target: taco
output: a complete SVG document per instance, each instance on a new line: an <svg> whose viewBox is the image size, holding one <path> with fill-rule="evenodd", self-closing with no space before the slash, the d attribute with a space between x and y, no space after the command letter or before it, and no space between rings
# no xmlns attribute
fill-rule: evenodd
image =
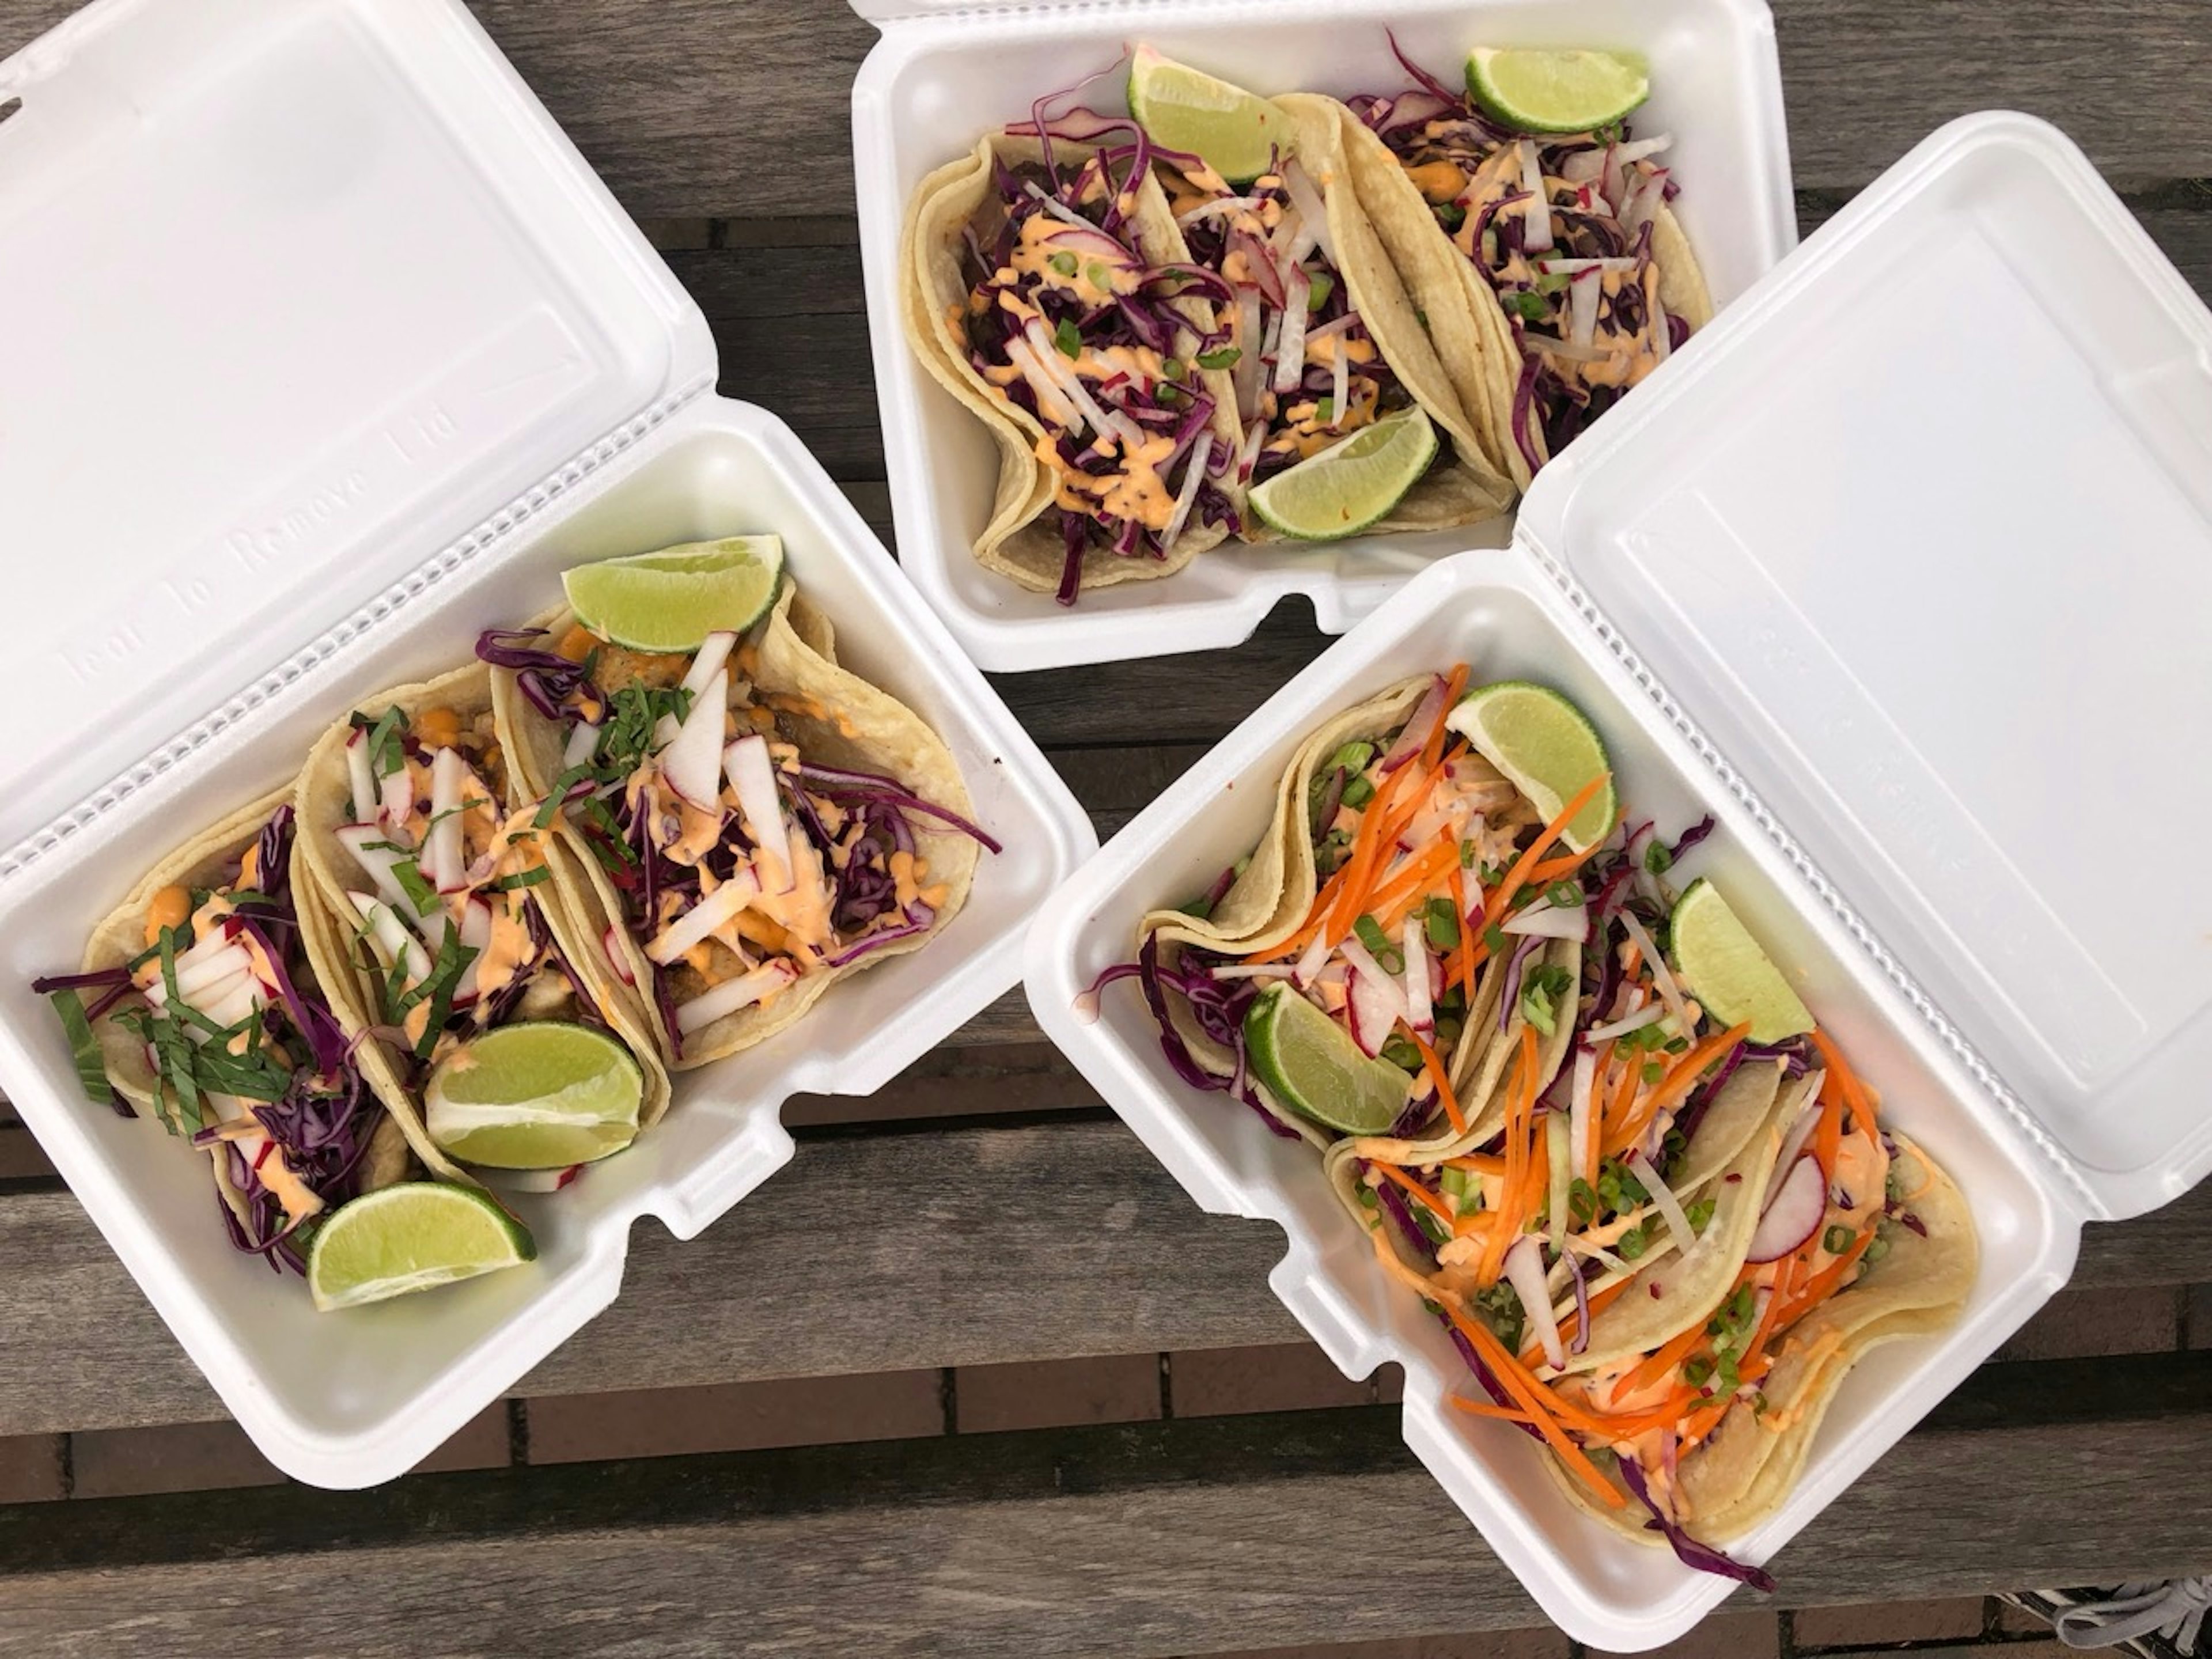
<svg viewBox="0 0 2212 1659"><path fill-rule="evenodd" d="M487 1033L527 1023L577 1024L607 1031L639 1065L638 1127L648 1127L665 1111L671 1088L648 1028L621 996L597 934L579 922L548 861L541 802L519 782L495 729L491 669L474 662L434 679L373 697L326 733L310 753L298 791L301 859L335 923L314 963L349 1033L374 1032L380 1040L362 1044L360 1061L392 1110L412 1121L434 1074ZM424 1149L423 1160L448 1178L464 1178L441 1151ZM431 1110L428 1128L448 1139Z"/></svg>
<svg viewBox="0 0 2212 1659"><path fill-rule="evenodd" d="M1418 85L1394 97L1354 97L1340 118L1351 183L1366 217L1396 270L1486 447L1490 462L1524 490L1540 466L1711 318L1712 301L1694 254L1669 204L1677 187L1658 158L1669 146L1665 137L1632 141L1625 126L1602 133L1526 135L1512 131L1401 56ZM1383 350L1396 355L1398 317L1380 314L1376 329Z"/></svg>
<svg viewBox="0 0 2212 1659"><path fill-rule="evenodd" d="M1658 1422L1607 1444L1624 1504L1607 1504L1555 1463L1553 1473L1577 1503L1613 1527L1649 1543L1737 1536L1756 1527L1783 1504L1800 1475L1826 1413L1852 1365L1873 1348L1954 1323L1976 1279L1978 1249L1970 1214L1957 1187L1916 1144L1853 1114L1850 1145L1839 1136L1835 1155L1839 1173L1816 1231L1793 1250L1743 1267L1721 1313L1633 1367L1615 1366L1588 1382L1585 1398L1612 1411L1691 1389L1709 1397L1674 1422ZM1853 1086L1838 1077L1832 1094L1846 1101ZM1831 1088L1824 1076L1813 1079L1813 1095Z"/></svg>
<svg viewBox="0 0 2212 1659"><path fill-rule="evenodd" d="M1103 144L1002 134L985 137L970 156L933 173L916 191L902 235L900 283L909 343L927 371L994 433L1000 453L993 514L973 546L984 567L1072 605L1081 590L1170 574L1238 528L1242 514L1231 469L1243 435L1226 374L1197 365L1221 340L1212 299L1226 295L1225 284L1182 265L1181 240L1151 168L1152 149L1133 122L1121 124L1133 140Z"/></svg>
<svg viewBox="0 0 2212 1659"><path fill-rule="evenodd" d="M1500 743L1460 668L1404 682L1324 725L1297 749L1255 852L1194 904L1145 917L1137 959L1106 975L1139 980L1173 1069L1194 1087L1229 1093L1322 1151L1324 1172L1390 1276L1440 1314L1487 1396L1451 1401L1473 1415L1510 1420L1540 1439L1580 1499L1705 1570L1762 1580L1714 1548L1786 1496L1829 1398L1856 1352L1954 1319L1976 1272L1972 1226L1961 1200L1929 1160L1877 1123L1875 1099L1746 933L1729 971L1761 964L1780 996L1717 986L1731 1020L1718 1018L1662 948L1679 912L1666 875L1713 830L1709 817L1670 843L1619 817L1601 748L1577 711L1541 687L1510 686L1521 708L1540 696L1576 742ZM1585 738L1595 777L1546 775L1582 767Z"/></svg>
<svg viewBox="0 0 2212 1659"><path fill-rule="evenodd" d="M615 975L607 994L648 1032L668 1065L686 1069L756 1045L799 1019L838 980L925 945L956 916L969 893L980 846L996 853L999 844L969 821L974 809L951 751L914 711L838 665L831 626L788 581L765 617L745 634L713 632L696 651L659 653L629 650L596 635L566 608L524 629L486 633L477 651L492 665L501 739L525 795L547 800L545 857L564 896Z"/></svg>
<svg viewBox="0 0 2212 1659"><path fill-rule="evenodd" d="M1247 489L1292 468L1400 410L1420 408L1439 431L1438 453L1425 474L1369 529L1383 532L1433 529L1472 523L1503 514L1514 495L1511 481L1492 467L1395 271L1349 185L1335 102L1291 94L1271 100L1285 118L1285 137L1271 170L1233 185L1198 155L1163 149L1154 165L1182 243L1177 257L1219 278L1228 289L1217 306L1222 339L1196 359L1201 368L1224 371L1232 392L1238 439L1236 483ZM1273 538L1256 514L1248 514L1237 534L1247 543Z"/></svg>
<svg viewBox="0 0 2212 1659"><path fill-rule="evenodd" d="M34 981L33 990L51 995L70 1036L87 1093L129 1117L144 1110L208 1156L226 1227L236 1248L303 1272L307 1231L350 1200L408 1178L414 1153L435 1167L436 1152L404 1103L390 1103L372 1085L319 965L331 923L301 868L290 785L245 807L155 866L89 938L81 972Z"/></svg>

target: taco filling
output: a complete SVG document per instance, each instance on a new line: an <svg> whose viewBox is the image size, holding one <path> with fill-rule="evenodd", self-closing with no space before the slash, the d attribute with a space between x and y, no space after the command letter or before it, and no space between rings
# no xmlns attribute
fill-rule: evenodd
<svg viewBox="0 0 2212 1659"><path fill-rule="evenodd" d="M538 630L489 631L478 643L479 656L511 673L535 716L550 723L562 765L532 822L543 830L560 817L587 851L617 907L602 945L614 972L657 1008L669 1056L684 1061L687 1039L746 1010L773 1008L805 981L860 965L880 951L930 932L957 902L921 843L949 828L996 852L997 843L951 810L924 799L898 777L811 760L800 746L805 726L823 721L850 735L853 721L807 693L761 688L759 643L727 631L710 634L696 653L638 653L610 642L577 622L553 638Z"/></svg>
<svg viewBox="0 0 2212 1659"><path fill-rule="evenodd" d="M1154 264L1133 221L1156 151L1133 124L1122 124L1134 138L1091 149L1042 138L1038 161L992 158L991 188L963 232L959 263L965 298L950 323L970 363L995 396L1042 428L1034 454L1049 474L1065 560L1058 599L1074 603L1087 552L1161 561L1198 525L1237 528L1240 514L1225 482L1237 459L1216 429L1217 399L1202 382L1197 367L1232 349L1204 301L1231 297L1220 280L1174 262Z"/></svg>
<svg viewBox="0 0 2212 1659"><path fill-rule="evenodd" d="M1245 438L1236 459L1239 483L1258 483L1414 401L1380 351L1352 301L1332 246L1320 191L1294 155L1243 187L1233 187L1197 158L1163 155L1158 171L1194 261L1226 282L1234 298L1224 302L1224 343L1197 357L1200 368L1227 370L1234 385L1237 416Z"/></svg>
<svg viewBox="0 0 2212 1659"><path fill-rule="evenodd" d="M198 860L136 898L96 934L85 972L34 980L33 990L51 996L71 1042L86 1092L128 1117L147 1105L169 1131L210 1153L226 1225L236 1248L304 1273L303 1228L371 1188L397 1178L404 1154L394 1137L377 1133L386 1120L309 964L293 881L295 809L286 803L270 811L258 832L216 860Z"/></svg>
<svg viewBox="0 0 2212 1659"><path fill-rule="evenodd" d="M517 1020L603 1024L605 1021L588 988L564 959L541 908L540 886L551 879L537 805L507 810L505 761L489 708L468 719L443 706L410 714L395 705L375 715L353 712L344 750L352 819L334 832L355 866L344 894L350 924L374 963L380 1020L397 1031L412 1085L482 1032Z"/></svg>
<svg viewBox="0 0 2212 1659"><path fill-rule="evenodd" d="M1451 1403L1473 1415L1513 1422L1544 1442L1589 1507L1638 1514L1691 1565L1759 1583L1765 1575L1727 1559L1695 1529L1708 1517L1741 1530L1748 1487L1780 1436L1808 1436L1832 1384L1862 1346L1909 1332L1899 1312L1948 1319L1972 1279L1972 1237L1949 1185L1916 1160L1904 1175L1871 1090L1790 994L1796 1018L1752 1041L1769 1011L1717 1018L1669 957L1678 902L1666 877L1714 828L1708 817L1669 843L1611 807L1610 775L1559 780L1547 813L1499 769L1516 764L1462 708L1465 665L1396 687L1308 738L1279 793L1269 839L1195 901L1145 919L1137 959L1101 977L1138 979L1172 1068L1194 1086L1231 1093L1322 1152L1324 1170L1389 1273L1437 1310L1484 1392ZM1946 1271L1837 1314L1906 1233L1929 1237L1915 1202L1945 1217ZM1738 1418L1760 1425L1711 1468L1695 1457Z"/></svg>
<svg viewBox="0 0 2212 1659"><path fill-rule="evenodd" d="M1668 208L1680 189L1661 159L1670 147L1667 136L1632 139L1626 124L1595 133L1529 135L1511 131L1401 57L1419 85L1395 97L1358 96L1348 106L1398 161L1447 240L1494 295L1513 347L1508 438L1531 474L1683 343L1710 307ZM1691 294L1671 309L1662 293Z"/></svg>

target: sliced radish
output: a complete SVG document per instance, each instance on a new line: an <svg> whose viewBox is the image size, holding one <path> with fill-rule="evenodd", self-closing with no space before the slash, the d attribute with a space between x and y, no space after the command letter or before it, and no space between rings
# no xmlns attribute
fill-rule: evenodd
<svg viewBox="0 0 2212 1659"><path fill-rule="evenodd" d="M1432 975L1434 964L1425 945L1424 919L1418 913L1407 918L1401 935L1401 946L1406 963L1404 979L1408 1027L1425 1040L1432 1037L1437 1029L1432 1009Z"/></svg>
<svg viewBox="0 0 2212 1659"><path fill-rule="evenodd" d="M1761 1218L1752 1238L1747 1260L1757 1264L1771 1261L1795 1251L1814 1235L1826 1212L1826 1185L1817 1159L1807 1154L1797 1158Z"/></svg>
<svg viewBox="0 0 2212 1659"><path fill-rule="evenodd" d="M396 828L404 823L412 814L415 798L412 769L404 762L397 769L383 776L380 783L381 815L387 825Z"/></svg>
<svg viewBox="0 0 2212 1659"><path fill-rule="evenodd" d="M1432 734L1437 721L1446 712L1443 704L1448 683L1441 677L1432 677L1431 687L1409 716L1399 736L1382 758L1379 770L1385 775L1396 771L1406 761L1419 752Z"/></svg>
<svg viewBox="0 0 2212 1659"><path fill-rule="evenodd" d="M456 983L452 1006L461 1008L474 1001L477 994L477 971L491 940L494 918L489 904L481 898L471 896L464 907L459 925L460 943L473 952Z"/></svg>
<svg viewBox="0 0 2212 1659"><path fill-rule="evenodd" d="M348 740L346 752L353 814L356 818L366 821L374 818L380 805L380 796L370 768L367 732L356 727Z"/></svg>
<svg viewBox="0 0 2212 1659"><path fill-rule="evenodd" d="M403 962L408 983L418 983L428 978L432 969L431 960L420 942L409 932L392 906L368 894L351 890L347 896L368 927L380 959L386 967Z"/></svg>
<svg viewBox="0 0 2212 1659"><path fill-rule="evenodd" d="M1579 347L1589 348L1594 346L1602 289L1601 274L1593 269L1586 269L1572 276L1570 283L1570 341Z"/></svg>
<svg viewBox="0 0 2212 1659"><path fill-rule="evenodd" d="M1358 939L1347 938L1339 947L1349 967L1347 992L1354 1041L1370 1058L1379 1054L1395 1021L1410 1018L1402 987L1395 976L1387 974Z"/></svg>
<svg viewBox="0 0 2212 1659"><path fill-rule="evenodd" d="M1294 968L1292 975L1294 982L1299 988L1304 989L1314 983L1322 972L1329 957L1329 947L1326 930L1317 933Z"/></svg>
<svg viewBox="0 0 2212 1659"><path fill-rule="evenodd" d="M712 1022L757 1003L794 981L798 976L798 969L786 959L778 959L715 987L677 1008L677 1023L680 1033L688 1034Z"/></svg>
<svg viewBox="0 0 2212 1659"><path fill-rule="evenodd" d="M1285 284L1285 295L1271 388L1280 395L1296 391L1303 380L1304 367L1304 341L1310 283L1303 266L1292 266Z"/></svg>
<svg viewBox="0 0 2212 1659"><path fill-rule="evenodd" d="M421 856L422 871L433 887L442 893L459 890L465 883L465 863L460 808L469 771L458 750L442 746L434 751L431 764L431 824L426 834Z"/></svg>
<svg viewBox="0 0 2212 1659"><path fill-rule="evenodd" d="M190 990L180 989L180 999L190 1006L204 1013L208 1007L231 996L236 990L255 981L249 964L240 963L218 976L203 981ZM146 1000L157 1008L167 1008L169 1000L166 985L159 980L144 988Z"/></svg>
<svg viewBox="0 0 2212 1659"><path fill-rule="evenodd" d="M611 926L604 932L601 942L603 952L611 969L625 985L635 988L635 976L626 952L619 947L617 927Z"/></svg>
<svg viewBox="0 0 2212 1659"><path fill-rule="evenodd" d="M764 735L754 733L736 738L722 752L722 764L736 797L746 833L766 859L766 866L760 871L763 887L779 894L790 892L796 884L795 866L789 844L789 830L782 812L774 766Z"/></svg>
<svg viewBox="0 0 2212 1659"><path fill-rule="evenodd" d="M659 753L659 764L672 789L684 801L703 811L714 811L719 805L722 738L726 711L727 672L720 670L710 679L704 691L696 699L673 740Z"/></svg>
<svg viewBox="0 0 2212 1659"><path fill-rule="evenodd" d="M176 975L179 994L191 1001L197 994L228 978L234 974L252 969L252 954L243 945L232 942L224 944L223 948L187 962L182 957L178 960ZM221 940L224 936L216 933L213 937Z"/></svg>
<svg viewBox="0 0 2212 1659"><path fill-rule="evenodd" d="M395 866L410 860L406 852L397 850L392 832L380 823L357 823L341 826L334 835L374 885L378 895L404 917L415 915L413 904L393 872Z"/></svg>
<svg viewBox="0 0 2212 1659"><path fill-rule="evenodd" d="M645 951L651 960L665 967L714 934L762 893L761 884L750 869L741 869L648 942Z"/></svg>
<svg viewBox="0 0 2212 1659"><path fill-rule="evenodd" d="M1521 1301L1528 1325L1542 1347L1547 1363L1555 1370L1564 1368L1566 1356L1559 1326L1553 1312L1543 1264L1540 1243L1534 1235L1522 1235L1507 1249L1503 1261L1504 1273Z"/></svg>
<svg viewBox="0 0 2212 1659"><path fill-rule="evenodd" d="M227 1028L241 1022L268 1000L266 990L249 971L233 981L226 981L219 994L212 992L200 998L191 1000L193 1006L217 1026Z"/></svg>

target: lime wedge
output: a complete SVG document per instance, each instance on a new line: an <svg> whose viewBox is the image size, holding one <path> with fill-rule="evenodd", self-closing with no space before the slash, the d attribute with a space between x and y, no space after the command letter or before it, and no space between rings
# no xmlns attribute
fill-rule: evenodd
<svg viewBox="0 0 2212 1659"><path fill-rule="evenodd" d="M436 1146L460 1162L498 1169L558 1170L606 1157L626 1147L637 1134L643 1081L640 1065L624 1045L604 1032L577 1024L539 1021L499 1028L453 1051L434 1072L425 1093L428 1133Z"/></svg>
<svg viewBox="0 0 2212 1659"><path fill-rule="evenodd" d="M1681 895L1672 913L1669 933L1676 969L1692 993L1711 1018L1727 1028L1748 1021L1750 1041L1768 1044L1812 1031L1816 1024L1808 1010L1711 882L1700 878Z"/></svg>
<svg viewBox="0 0 2212 1659"><path fill-rule="evenodd" d="M1364 1055L1349 1034L1329 1016L1285 985L1278 983L1261 992L1248 1010L1243 1024L1249 1062L1254 1075L1283 1106L1327 1127L1351 1135L1385 1134L1406 1108L1409 1098L1407 1073L1386 1060Z"/></svg>
<svg viewBox="0 0 2212 1659"><path fill-rule="evenodd" d="M562 579L569 601L585 628L620 646L647 653L695 652L712 631L749 629L774 604L783 565L783 546L776 535L756 535L690 544L571 568Z"/></svg>
<svg viewBox="0 0 2212 1659"><path fill-rule="evenodd" d="M472 1188L432 1182L410 1182L387 1187L344 1205L317 1231L308 1249L307 1280L316 1309L331 1311L431 1288L535 1260L536 1248L529 1232L488 1196Z"/></svg>
<svg viewBox="0 0 2212 1659"><path fill-rule="evenodd" d="M1417 406L1383 418L1253 488L1248 500L1265 523L1287 535L1313 541L1352 535L1384 517L1422 476L1437 452L1437 440L1426 414Z"/></svg>
<svg viewBox="0 0 2212 1659"><path fill-rule="evenodd" d="M1243 183L1261 175L1275 164L1276 152L1289 147L1292 125L1286 113L1271 102L1206 74L1167 58L1147 46L1139 45L1133 53L1127 94L1130 112L1156 143L1168 149L1194 153L1230 183Z"/></svg>
<svg viewBox="0 0 2212 1659"><path fill-rule="evenodd" d="M1449 728L1468 738L1472 746L1529 799L1548 823L1595 777L1610 770L1609 758L1596 730L1574 704L1551 688L1523 681L1502 681L1481 687L1462 700L1446 717ZM1565 830L1561 837L1571 850L1581 853L1601 842L1613 828L1619 812L1617 794L1610 778Z"/></svg>
<svg viewBox="0 0 2212 1659"><path fill-rule="evenodd" d="M1585 50L1476 49L1469 54L1466 76L1469 97L1485 112L1506 126L1528 133L1581 133L1619 121L1646 100L1650 91L1647 64L1636 54Z"/></svg>

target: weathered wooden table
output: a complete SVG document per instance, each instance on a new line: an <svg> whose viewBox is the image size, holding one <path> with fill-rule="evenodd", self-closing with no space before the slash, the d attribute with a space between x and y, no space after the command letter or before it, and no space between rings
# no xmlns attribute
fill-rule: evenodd
<svg viewBox="0 0 2212 1659"><path fill-rule="evenodd" d="M519 1390L506 1466L337 1495L294 1486L0 1505L0 1654L50 1655L906 1653L1168 1655L1530 1626L1534 1608L1403 1449L1389 1404L1231 1417L1176 1414L1171 1364L1148 1421L957 1435L963 1369L1022 1361L1256 1350L1295 1357L1297 1332L1264 1286L1280 1242L1270 1227L1202 1218L1041 1040L1014 995L875 1103L799 1102L796 1164L692 1245L641 1231L622 1299ZM872 32L836 0L475 0L476 11L704 306L720 343L724 391L780 410L890 538L853 216L847 93ZM1778 1562L1784 1606L1875 1601L2212 1571L2204 1456L2212 1445L2212 1243L2211 1187L2142 1222L2090 1230L2068 1317L2094 1328L2100 1304L2174 1310L2148 1329L2033 1332L2014 1352L2106 1351L1989 1364ZM1936 124L1967 109L2007 104L2057 118L2080 139L2201 291L2212 277L2212 8L2197 0L1927 4L1926 0L1778 0L1802 218L1808 229ZM22 1131L0 1109L0 1447L51 1443L66 1496L71 1434L210 1421L222 1410ZM1325 643L1289 608L1233 653L1002 678L1004 693L1109 834ZM871 1443L531 1466L531 1403L558 1396L944 1368L944 1435ZM0 54L62 18L72 0L0 0Z"/></svg>

